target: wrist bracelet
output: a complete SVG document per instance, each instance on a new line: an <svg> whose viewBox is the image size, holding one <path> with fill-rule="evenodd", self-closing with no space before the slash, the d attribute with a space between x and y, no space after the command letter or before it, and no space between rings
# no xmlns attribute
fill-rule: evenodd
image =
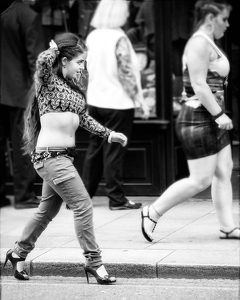
<svg viewBox="0 0 240 300"><path fill-rule="evenodd" d="M224 112L222 109L218 114L213 116L214 120L215 120L224 114Z"/></svg>

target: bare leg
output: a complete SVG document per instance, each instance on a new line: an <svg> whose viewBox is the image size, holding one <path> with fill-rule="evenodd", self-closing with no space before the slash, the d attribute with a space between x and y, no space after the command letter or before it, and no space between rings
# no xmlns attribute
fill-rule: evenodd
<svg viewBox="0 0 240 300"><path fill-rule="evenodd" d="M171 208L175 206L192 197L202 191L206 189L211 183L214 173L216 167L217 155L213 155L206 157L202 158L193 160L189 160L188 163L190 173L189 177L178 181L173 184L154 202L154 206L157 212L161 215L163 214Z"/></svg>
<svg viewBox="0 0 240 300"><path fill-rule="evenodd" d="M217 155L213 155L198 159L190 160L189 159L188 163L190 174L189 178L186 178L176 182L172 185L150 206L149 210L149 214L152 219L156 221L166 212L173 207L192 197L202 191L206 189L211 183L215 172L217 161ZM146 228L148 235L152 236L152 231L155 224L145 217L144 222L144 227ZM142 209L144 210L144 215L146 215L146 209Z"/></svg>
<svg viewBox="0 0 240 300"><path fill-rule="evenodd" d="M219 223L220 229L226 232L230 231L236 227L234 223L232 211L232 187L231 180L232 162L231 149L229 145L223 149L218 153L217 158L217 164L215 173L213 178L212 185L212 197L218 219ZM240 230L236 230L229 236L240 236Z"/></svg>

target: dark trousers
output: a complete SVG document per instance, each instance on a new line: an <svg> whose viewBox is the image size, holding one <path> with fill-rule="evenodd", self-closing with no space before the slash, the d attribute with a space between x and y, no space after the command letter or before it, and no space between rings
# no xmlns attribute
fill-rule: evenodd
<svg viewBox="0 0 240 300"><path fill-rule="evenodd" d="M23 155L22 147L23 145L22 141L23 129L23 119L24 109L2 105L0 105L0 160L1 164L0 171L0 193L1 201L3 201L5 197L5 186L7 174L6 161L6 155L5 157L7 139L11 142L12 146L13 179L14 187L14 193L15 203L21 203L29 199L34 198L35 194L33 188L34 182L36 178L36 173L33 167L28 155Z"/></svg>
<svg viewBox="0 0 240 300"><path fill-rule="evenodd" d="M105 178L106 186L106 191L109 198L111 206L118 206L127 202L123 188L122 169L123 157L126 151L126 148L117 143L111 143L91 133L90 138L89 145L84 162L82 178L91 199L95 194L103 173ZM89 114L91 116L100 123L106 127L117 132L121 132L127 136L129 141L131 135L134 115L134 109L119 110L100 108L92 106L88 106Z"/></svg>

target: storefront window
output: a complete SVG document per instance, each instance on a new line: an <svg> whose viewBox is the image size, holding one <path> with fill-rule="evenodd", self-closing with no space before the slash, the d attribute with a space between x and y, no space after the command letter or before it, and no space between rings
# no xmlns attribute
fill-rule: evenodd
<svg viewBox="0 0 240 300"><path fill-rule="evenodd" d="M150 117L156 117L156 94L155 89L156 91L155 84L155 62L156 61L152 60L148 63L148 59L145 46L140 48L135 48L135 50L139 59L140 68L141 72L141 82L143 91L143 95L146 102L150 109ZM137 118L141 116L141 111L138 107L135 111L135 117Z"/></svg>

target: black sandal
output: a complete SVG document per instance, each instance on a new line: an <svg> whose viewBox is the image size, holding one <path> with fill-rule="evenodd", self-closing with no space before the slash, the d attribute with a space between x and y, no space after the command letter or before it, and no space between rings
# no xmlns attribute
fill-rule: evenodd
<svg viewBox="0 0 240 300"><path fill-rule="evenodd" d="M226 232L222 230L219 231L225 234L225 237L220 237L220 239L240 239L240 237L229 236L231 233L237 229L240 229L239 227L235 227L235 228L228 232Z"/></svg>
<svg viewBox="0 0 240 300"><path fill-rule="evenodd" d="M89 278L88 273L89 273L94 276L98 284L105 285L111 284L116 282L116 278L114 277L110 277L109 275L105 275L104 277L99 276L97 272L97 269L91 268L93 267L85 266L84 267L84 268L88 284L89 284Z"/></svg>
<svg viewBox="0 0 240 300"><path fill-rule="evenodd" d="M141 214L142 222L141 227L142 233L146 240L150 242L154 241L152 240L154 239L150 237L146 232L144 226L144 218L147 218L155 224L153 229L152 232L153 232L156 226L157 222L155 221L151 218L150 219L149 210L149 206L146 208L148 208L148 212L146 216L144 216L143 211L143 210L142 208Z"/></svg>

